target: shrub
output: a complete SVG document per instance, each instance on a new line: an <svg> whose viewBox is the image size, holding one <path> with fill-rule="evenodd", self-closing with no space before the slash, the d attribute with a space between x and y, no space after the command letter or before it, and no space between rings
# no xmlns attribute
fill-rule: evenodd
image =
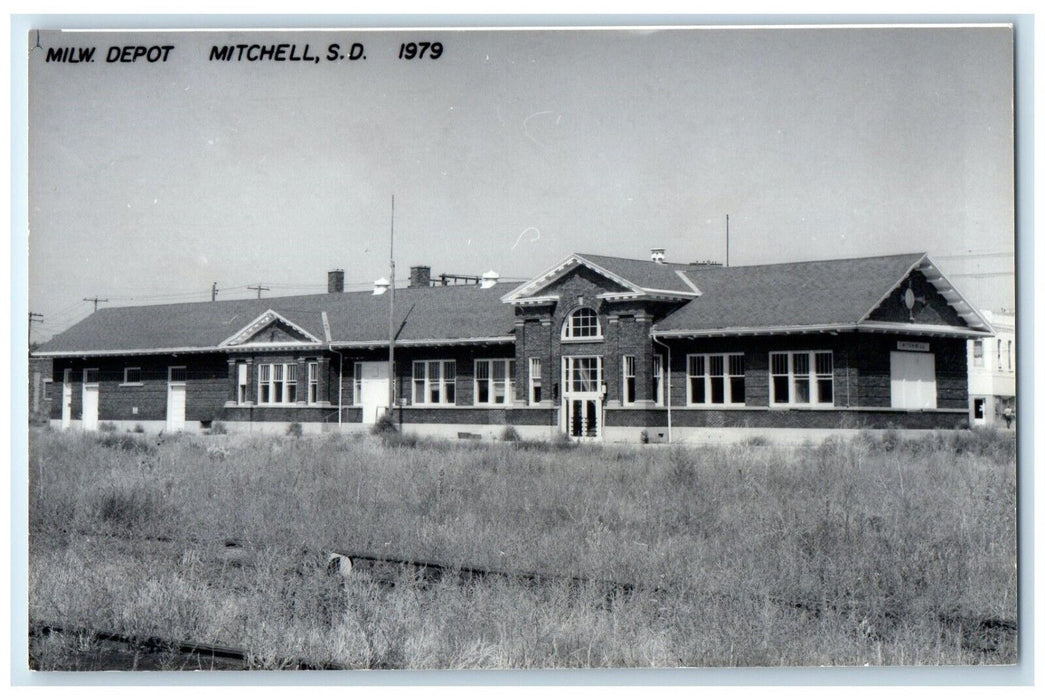
<svg viewBox="0 0 1045 700"><path fill-rule="evenodd" d="M287 436L296 438L301 437L303 433L303 429L300 423L296 422L292 422L287 428L286 433Z"/></svg>
<svg viewBox="0 0 1045 700"><path fill-rule="evenodd" d="M228 431L224 424L219 421L214 421L211 426L210 434L215 435L226 435Z"/></svg>
<svg viewBox="0 0 1045 700"><path fill-rule="evenodd" d="M500 439L505 442L520 442L521 437L515 427L510 425L506 425L501 432Z"/></svg>
<svg viewBox="0 0 1045 700"><path fill-rule="evenodd" d="M140 423L134 426L133 431L133 432L138 434L142 434L146 431L144 431L144 428Z"/></svg>
<svg viewBox="0 0 1045 700"><path fill-rule="evenodd" d="M385 435L391 433L398 433L398 430L390 413L385 413L380 416L371 429L371 433L375 435Z"/></svg>
<svg viewBox="0 0 1045 700"><path fill-rule="evenodd" d="M155 447L146 441L129 434L104 433L99 436L98 441L104 447L132 452L149 453L154 451Z"/></svg>
<svg viewBox="0 0 1045 700"><path fill-rule="evenodd" d="M104 433L110 433L114 432L118 429L115 424L111 422L103 422L99 424L99 430Z"/></svg>

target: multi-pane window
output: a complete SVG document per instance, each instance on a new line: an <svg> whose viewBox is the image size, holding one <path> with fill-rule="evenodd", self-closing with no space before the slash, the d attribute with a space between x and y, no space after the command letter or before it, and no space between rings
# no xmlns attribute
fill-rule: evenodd
<svg viewBox="0 0 1045 700"><path fill-rule="evenodd" d="M622 403L626 405L634 403L636 399L635 394L636 388L635 365L635 356L623 356L622 360Z"/></svg>
<svg viewBox="0 0 1045 700"><path fill-rule="evenodd" d="M475 360L475 389L474 400L476 404L505 404L510 402L513 394L514 382L515 361L511 359Z"/></svg>
<svg viewBox="0 0 1045 700"><path fill-rule="evenodd" d="M597 339L602 336L600 324L596 312L589 307L582 307L572 312L567 319L563 326L562 337L566 339Z"/></svg>
<svg viewBox="0 0 1045 700"><path fill-rule="evenodd" d="M126 367L124 371L124 377L123 384L142 384L141 373L141 367Z"/></svg>
<svg viewBox="0 0 1045 700"><path fill-rule="evenodd" d="M977 339L972 342L973 348L973 365L977 367L984 367L984 351L983 340Z"/></svg>
<svg viewBox="0 0 1045 700"><path fill-rule="evenodd" d="M89 368L83 370L83 384L98 384L100 380L100 370L97 368Z"/></svg>
<svg viewBox="0 0 1045 700"><path fill-rule="evenodd" d="M184 366L170 366L168 374L168 379L170 383L177 384L185 383L187 379L187 368Z"/></svg>
<svg viewBox="0 0 1045 700"><path fill-rule="evenodd" d="M428 361L414 361L413 366L413 404L418 405L451 405L455 404L456 372L455 362L451 360L432 360Z"/></svg>
<svg viewBox="0 0 1045 700"><path fill-rule="evenodd" d="M564 361L564 391L572 393L595 393L601 391L602 372L601 357L595 356L565 356Z"/></svg>
<svg viewBox="0 0 1045 700"><path fill-rule="evenodd" d="M652 366L652 379L653 397L656 405L660 406L664 406L664 373L662 356L654 354Z"/></svg>
<svg viewBox="0 0 1045 700"><path fill-rule="evenodd" d="M307 377L308 385L307 402L310 404L318 403L319 399L319 362L309 362L307 365Z"/></svg>
<svg viewBox="0 0 1045 700"><path fill-rule="evenodd" d="M297 402L297 363L265 363L258 366L259 374L259 380L258 403L263 405L282 404L292 404Z"/></svg>
<svg viewBox="0 0 1045 700"><path fill-rule="evenodd" d="M745 401L745 389L744 356L741 352L733 354L711 354L689 355L687 359L687 388L689 405L742 405Z"/></svg>
<svg viewBox="0 0 1045 700"><path fill-rule="evenodd" d="M798 352L770 352L771 395L770 400L771 405L799 405L816 406L833 405L833 354L829 351L802 351Z"/></svg>
<svg viewBox="0 0 1045 700"><path fill-rule="evenodd" d="M237 371L237 401L240 405L246 403L248 399L248 364L241 362L236 365Z"/></svg>
<svg viewBox="0 0 1045 700"><path fill-rule="evenodd" d="M1002 367L1001 356L1002 358L1002 340L997 338L996 359L996 365L997 371L1000 371Z"/></svg>
<svg viewBox="0 0 1045 700"><path fill-rule="evenodd" d="M539 404L542 399L542 362L540 358L530 358L529 363L529 404L534 405Z"/></svg>
<svg viewBox="0 0 1045 700"><path fill-rule="evenodd" d="M362 406L362 392L363 370L363 363L359 362L355 362L353 365L353 405L358 406Z"/></svg>

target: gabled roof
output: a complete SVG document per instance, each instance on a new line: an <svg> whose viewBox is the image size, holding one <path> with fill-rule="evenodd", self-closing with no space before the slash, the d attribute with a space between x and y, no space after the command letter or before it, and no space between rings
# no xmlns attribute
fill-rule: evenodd
<svg viewBox="0 0 1045 700"><path fill-rule="evenodd" d="M541 296L539 292L578 267L583 266L624 288L625 292L607 293L608 296L684 299L700 296L701 291L693 281L693 271L705 269L701 266L674 264L597 255L576 253L569 256L503 297L504 302L514 304L541 303L552 300L552 297Z"/></svg>
<svg viewBox="0 0 1045 700"><path fill-rule="evenodd" d="M339 347L387 346L389 333L388 296L362 292L144 306L102 308L38 348L37 355L117 354L235 350L235 346L222 344L257 330L259 320L284 321L302 333L324 342L312 344ZM515 311L500 301L500 290L452 284L444 287L406 288L395 290L395 324L398 345L482 342L512 342Z"/></svg>
<svg viewBox="0 0 1045 700"><path fill-rule="evenodd" d="M686 304L655 324L653 334L661 337L798 331L809 329L894 328L900 324L870 321L869 316L915 269L920 270L964 320L968 328L904 326L911 330L976 334L991 333L990 325L955 290L923 252L899 255L722 268L706 267L695 274L697 283L704 292L701 297Z"/></svg>

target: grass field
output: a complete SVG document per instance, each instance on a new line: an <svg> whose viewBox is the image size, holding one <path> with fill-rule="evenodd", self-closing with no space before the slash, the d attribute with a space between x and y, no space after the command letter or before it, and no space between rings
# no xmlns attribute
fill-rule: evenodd
<svg viewBox="0 0 1045 700"><path fill-rule="evenodd" d="M912 443L891 432L806 447L651 448L383 441L372 436L247 439L66 434L34 429L30 439L29 611L32 621L240 647L252 651L251 666L271 669L289 657L349 668L510 668L1013 663L1016 659L1015 441L1008 435L976 431L942 433ZM519 578L420 581L406 569L390 587L359 571L346 582L325 572L324 553L333 550L507 571L532 571L633 584L631 592L608 595L604 586L557 580L535 585ZM34 642L31 661L37 669L80 668L91 639Z"/></svg>

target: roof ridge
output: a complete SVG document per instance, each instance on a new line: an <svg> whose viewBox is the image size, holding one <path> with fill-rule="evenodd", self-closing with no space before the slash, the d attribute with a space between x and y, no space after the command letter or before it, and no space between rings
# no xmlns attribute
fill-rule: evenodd
<svg viewBox="0 0 1045 700"><path fill-rule="evenodd" d="M769 263L761 263L749 265L734 265L726 267L691 265L691 267L703 267L706 269L720 269L724 270L742 268L774 267L788 265L841 262L861 260L871 261L892 258L898 259L908 257L923 257L928 254L925 252L909 252L911 253L892 254L872 256L857 256L834 258L803 260Z"/></svg>

